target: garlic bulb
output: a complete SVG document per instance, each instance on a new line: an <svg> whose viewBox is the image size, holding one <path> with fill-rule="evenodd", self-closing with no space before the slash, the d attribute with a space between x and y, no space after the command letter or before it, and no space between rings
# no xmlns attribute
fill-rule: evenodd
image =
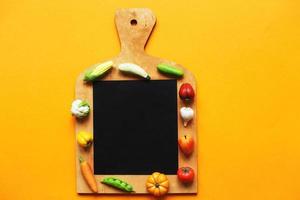
<svg viewBox="0 0 300 200"><path fill-rule="evenodd" d="M194 113L193 109L189 107L183 107L180 109L180 113L182 120L183 118L184 126L186 127L189 121L193 119Z"/></svg>
<svg viewBox="0 0 300 200"><path fill-rule="evenodd" d="M72 104L71 111L74 116L78 118L82 118L87 116L88 115L90 111L90 107L88 103L85 101L78 99L76 100L74 100Z"/></svg>

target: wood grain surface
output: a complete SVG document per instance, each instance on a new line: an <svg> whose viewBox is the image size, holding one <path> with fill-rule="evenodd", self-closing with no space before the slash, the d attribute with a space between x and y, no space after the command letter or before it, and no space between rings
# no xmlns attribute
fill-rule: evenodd
<svg viewBox="0 0 300 200"><path fill-rule="evenodd" d="M112 60L114 64L113 69L104 76L100 81L111 80L135 80L139 77L124 74L117 70L118 64L128 62L137 64L146 70L150 76L152 80L164 80L172 78L164 75L158 72L156 66L160 63L166 63L178 67L184 71L184 76L177 81L177 91L179 91L181 84L186 82L191 84L196 91L196 83L193 74L183 67L176 63L168 60L147 55L144 50L147 41L156 22L156 18L151 10L138 8L134 9L121 9L115 12L115 22L120 40L121 48L120 54L115 57L107 60ZM93 93L92 84L87 84L83 81L84 71L78 78L76 84L75 98L87 100L91 106L91 114L85 119L76 121L76 133L83 130L93 133ZM196 116L196 97L194 102L188 105L194 109L194 119L185 128L178 112L178 135L189 133L194 137L195 143L195 149L193 154L189 157L184 156L180 151L178 156L179 160L179 167L183 166L186 164L194 168L197 177L197 151ZM79 162L77 158L80 155L87 159L91 167L93 167L93 147L88 150L84 150L76 145L76 155L77 193L91 193L82 176L80 170ZM197 193L197 178L196 176L193 184L187 186L180 183L177 179L177 175L168 175L170 183L169 193ZM114 175L117 177L133 185L136 194L140 194L147 193L145 183L148 175ZM108 175L95 175L98 183L99 193L113 194L116 193L123 193L123 192L102 184L98 182ZM185 105L178 96L177 100L178 110Z"/></svg>

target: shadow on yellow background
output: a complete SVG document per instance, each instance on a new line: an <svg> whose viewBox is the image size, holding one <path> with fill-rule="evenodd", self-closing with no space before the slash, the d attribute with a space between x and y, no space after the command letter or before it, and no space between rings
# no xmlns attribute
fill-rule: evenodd
<svg viewBox="0 0 300 200"><path fill-rule="evenodd" d="M78 196L75 189L75 145L74 124L70 114L70 105L74 96L74 86L77 75L87 67L117 54L120 49L113 19L115 9L125 7L149 7L155 12L158 22L146 49L150 54L178 62L193 72L197 79L199 159L199 192L197 196L169 196L164 199L242 200L300 200L300 104L300 2L295 0L199 1L121 1L97 0L85 1L55 0L49 1L27 0L1 0L0 5L0 120L1 124L0 167L0 200L16 199L115 199L115 196ZM120 199L153 199L149 196L117 196Z"/></svg>

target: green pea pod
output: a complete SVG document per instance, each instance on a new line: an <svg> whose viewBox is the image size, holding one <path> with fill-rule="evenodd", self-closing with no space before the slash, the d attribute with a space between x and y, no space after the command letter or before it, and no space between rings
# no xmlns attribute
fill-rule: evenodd
<svg viewBox="0 0 300 200"><path fill-rule="evenodd" d="M116 188L126 192L134 192L133 189L133 187L129 184L124 181L121 180L113 177L106 177L108 178L104 178L101 182L102 183Z"/></svg>
<svg viewBox="0 0 300 200"><path fill-rule="evenodd" d="M185 74L184 73L181 69L177 68L176 67L161 63L162 64L158 64L157 67L157 69L162 73L175 76L180 77L181 77Z"/></svg>

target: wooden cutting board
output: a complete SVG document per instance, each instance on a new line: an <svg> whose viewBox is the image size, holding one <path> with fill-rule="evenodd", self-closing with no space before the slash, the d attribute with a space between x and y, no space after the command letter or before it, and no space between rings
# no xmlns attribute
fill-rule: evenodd
<svg viewBox="0 0 300 200"><path fill-rule="evenodd" d="M116 11L115 18L115 22L120 40L121 48L120 54L115 57L107 60L112 60L115 66L121 63L134 63L145 69L151 77L151 80L165 80L173 78L166 76L157 71L157 65L160 63L164 63L181 68L184 72L184 77L177 80L177 90L178 92L182 83L190 83L196 90L196 83L193 74L178 64L168 60L147 55L144 50L146 44L156 22L156 18L151 10L144 8L134 8L130 9L121 9ZM180 167L186 164L190 166L195 170L196 176L193 184L186 186L179 182L176 175L167 175L170 183L169 193L197 193L197 157L196 110L196 97L194 103L188 106L192 107L195 113L194 118L188 127L184 127L181 119L178 113L178 135L189 132L194 137L195 141L195 149L193 154L188 158L178 151L178 165ZM93 132L93 89L92 84L85 84L83 80L84 72L78 77L76 84L75 97L77 99L86 99L90 104L92 110L87 119L80 121L76 119L76 132L83 130ZM93 146L88 150L81 149L76 143L76 163L77 185L77 193L91 193L82 176L80 170L78 158L80 154L87 159L91 167L93 167ZM125 175L114 175L117 177L133 185L136 194L140 194L147 193L145 185L146 180L149 175ZM101 81L110 80L138 80L136 76L125 75L114 67L110 72L101 79ZM113 194L118 193L127 194L125 193L104 185L98 182L99 194ZM178 111L185 105L178 97L177 99ZM101 180L108 175L99 175L95 175L97 180Z"/></svg>

